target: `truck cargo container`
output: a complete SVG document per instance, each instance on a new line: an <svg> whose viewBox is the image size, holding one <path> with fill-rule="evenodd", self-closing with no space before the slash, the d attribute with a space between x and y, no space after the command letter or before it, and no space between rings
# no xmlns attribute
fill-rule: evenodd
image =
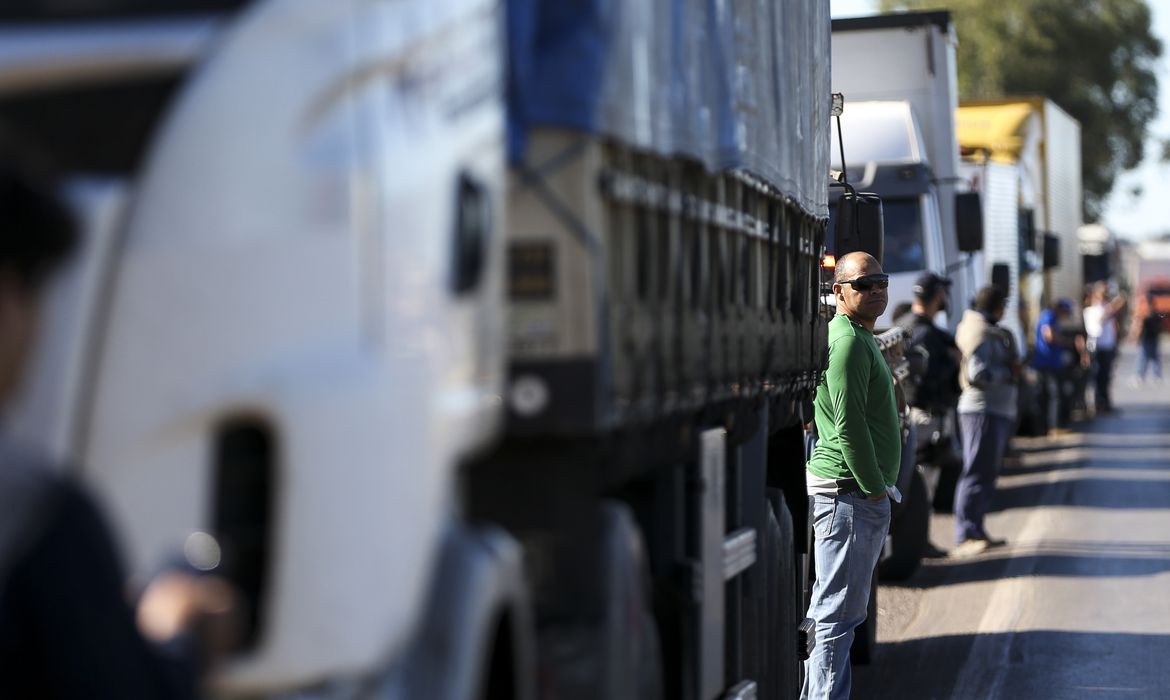
<svg viewBox="0 0 1170 700"><path fill-rule="evenodd" d="M1020 213L1018 225L1022 255L1017 257L1020 267L1012 274L1018 284L1021 322L1027 341L1042 308L1061 298L1068 298L1079 311L1085 283L1078 236L1082 221L1080 125L1051 100L1041 97L1008 97L1000 100L964 102L957 115L958 139L964 151L976 162L988 162L1012 166L1016 171ZM999 218L996 241L1010 241L1010 218ZM1012 263L1008 260L987 260L985 264ZM1010 259L1010 250L1001 252Z"/></svg>
<svg viewBox="0 0 1170 700"><path fill-rule="evenodd" d="M247 613L244 645L210 682L218 698L791 698L797 695L811 627L804 614L808 538L803 427L826 354L826 319L819 305L819 264L828 221L830 20L827 2L588 2L191 0L168 10L138 0L96 0L79 6L23 4L0 12L0 122L59 164L85 232L82 253L49 298L36 371L14 416L14 431L77 468L110 507L133 571L141 576L173 557L192 533L210 533L223 553L217 571L239 587Z"/></svg>

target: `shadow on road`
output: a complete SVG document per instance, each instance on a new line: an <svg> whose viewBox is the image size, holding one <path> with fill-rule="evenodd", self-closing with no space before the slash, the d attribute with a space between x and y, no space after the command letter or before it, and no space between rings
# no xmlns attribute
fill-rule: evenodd
<svg viewBox="0 0 1170 700"><path fill-rule="evenodd" d="M998 654L1007 661L1003 667L981 669L987 678L999 672L1000 690L992 697L1030 699L1053 698L1167 698L1165 682L1170 669L1162 660L1170 657L1170 636L1130 633L1035 630L1010 633L949 635L916 639L879 645L872 665L854 668L853 697L869 700L936 700L971 697L986 689L957 687L964 663L969 663L977 638L1006 653Z"/></svg>
<svg viewBox="0 0 1170 700"><path fill-rule="evenodd" d="M1004 579L1016 576L1076 577L1095 576L1146 576L1170 572L1170 543L1132 543L1049 540L1042 543L1022 548L1007 547L976 558L964 560L941 560L924 564L914 576L902 583L884 582L884 585L907 588L924 588ZM1009 571L1008 562L1014 563Z"/></svg>
<svg viewBox="0 0 1170 700"><path fill-rule="evenodd" d="M1119 510L1170 508L1170 479L1128 479L1070 476L1054 483L1042 482L999 487L988 512L999 512L1014 508L1024 508L1058 506L1065 507L1104 508Z"/></svg>

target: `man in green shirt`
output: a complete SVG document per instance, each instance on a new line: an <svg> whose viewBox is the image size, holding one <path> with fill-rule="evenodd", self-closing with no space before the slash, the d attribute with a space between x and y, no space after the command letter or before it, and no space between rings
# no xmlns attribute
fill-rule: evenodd
<svg viewBox="0 0 1170 700"><path fill-rule="evenodd" d="M892 376L872 333L888 302L888 279L875 257L856 251L838 260L833 290L839 312L829 324L828 368L814 398L817 443L808 464L808 485L814 522L816 575L808 615L816 621L816 647L808 661L802 700L843 700L849 697L851 682L849 652L856 627L865 620L872 577L889 526L890 506L885 490L896 482L901 456L901 436Z"/></svg>

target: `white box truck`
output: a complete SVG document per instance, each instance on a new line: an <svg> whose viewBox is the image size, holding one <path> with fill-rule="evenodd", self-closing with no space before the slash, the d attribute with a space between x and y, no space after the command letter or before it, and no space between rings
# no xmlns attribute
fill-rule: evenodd
<svg viewBox="0 0 1170 700"><path fill-rule="evenodd" d="M162 10L146 0L96 0L84 3L19 3L0 11L0 123L61 166L85 229L83 252L49 300L37 370L13 418L15 431L73 465L108 505L134 573L148 573L177 552L193 532L211 533L223 550L219 571L241 589L247 614L245 645L211 682L217 697L390 698L791 698L797 695L811 623L803 618L808 536L803 423L824 363L827 321L818 308L819 261L828 222L830 20L827 3L590 2L454 0L188 0Z"/></svg>
<svg viewBox="0 0 1170 700"><path fill-rule="evenodd" d="M1014 170L1018 201L1019 268L1012 273L1019 291L1020 318L1025 338L1030 346L1039 310L1061 298L1068 298L1079 311L1083 296L1084 276L1078 233L1082 223L1082 202L1080 136L1080 124L1050 100L1042 97L1010 97L999 100L964 102L957 114L958 136L962 149L972 163L995 163L998 171ZM987 222L987 235L998 246L1012 245L1011 218L997 206L996 222ZM1011 260L990 260L990 253L984 257L987 265ZM1010 258L1009 251L1001 247L999 254Z"/></svg>
<svg viewBox="0 0 1170 700"><path fill-rule="evenodd" d="M881 196L886 214L886 266L891 274L890 307L878 325L890 325L893 308L898 302L911 302L914 279L927 270L952 278L952 312L939 320L954 327L974 293L982 279L969 254L981 248L978 206L974 198L957 194L959 150L955 137L954 114L958 105L954 29L948 11L927 11L833 20L833 89L844 94L846 106L842 119L847 176L861 188ZM841 165L839 154L834 159L837 168Z"/></svg>

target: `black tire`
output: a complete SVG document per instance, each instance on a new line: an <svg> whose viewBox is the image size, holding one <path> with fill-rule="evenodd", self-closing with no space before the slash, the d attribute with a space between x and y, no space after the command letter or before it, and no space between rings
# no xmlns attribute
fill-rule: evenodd
<svg viewBox="0 0 1170 700"><path fill-rule="evenodd" d="M883 580L900 581L907 579L917 571L929 540L929 531L931 508L928 491L922 474L915 469L900 513L891 523L890 533L891 555L879 562L878 570Z"/></svg>
<svg viewBox="0 0 1170 700"><path fill-rule="evenodd" d="M660 639L651 606L652 595L649 569L643 535L627 505L608 501L603 507L610 534L604 540L607 551L605 557L615 575L607 577L606 605L607 617L603 644L611 650L607 660L614 668L613 678L622 688L610 688L616 696L641 700L660 700L663 696L663 669Z"/></svg>
<svg viewBox="0 0 1170 700"><path fill-rule="evenodd" d="M572 605L562 607L560 619L546 623L540 628L538 642L543 676L541 692L560 698L618 698L638 700L663 700L663 671L661 640L652 610L650 578L642 534L626 504L608 501L600 506L597 531L583 534L577 542L599 547L596 570L580 572L582 576L597 575L583 584L597 587L597 600L591 603L601 614L577 615Z"/></svg>
<svg viewBox="0 0 1170 700"><path fill-rule="evenodd" d="M867 665L871 663L876 652L877 644L878 609L877 604L878 578L876 569L872 578L867 609L867 616L864 622L855 629L854 639L850 652L851 663L855 665Z"/></svg>
<svg viewBox="0 0 1170 700"><path fill-rule="evenodd" d="M955 491L961 470L961 463L938 466L939 474L933 500L933 509L935 513L944 514L949 514L953 512Z"/></svg>
<svg viewBox="0 0 1170 700"><path fill-rule="evenodd" d="M769 488L768 522L765 543L769 611L768 616L771 628L769 650L773 663L769 664L767 676L769 682L760 697L781 700L798 696L800 691L802 663L797 650L797 632L800 619L802 593L797 584L793 521L780 491Z"/></svg>

